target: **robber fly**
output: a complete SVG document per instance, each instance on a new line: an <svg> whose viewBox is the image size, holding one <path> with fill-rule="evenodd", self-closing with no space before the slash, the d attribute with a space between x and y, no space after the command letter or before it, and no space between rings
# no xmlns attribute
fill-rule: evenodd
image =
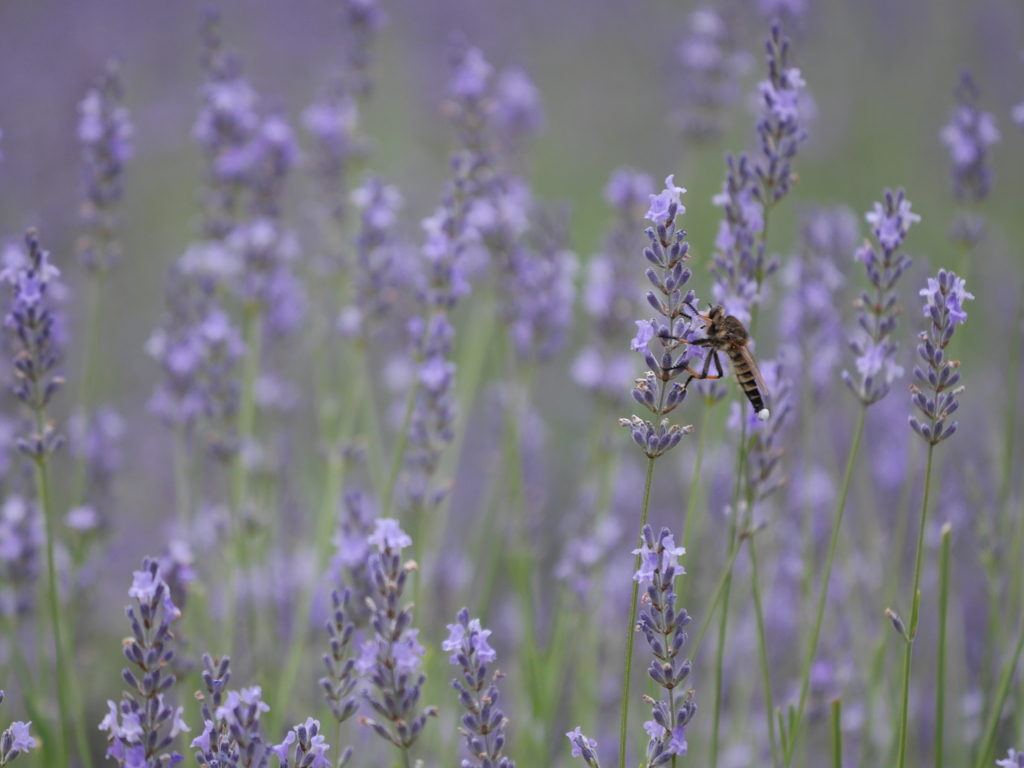
<svg viewBox="0 0 1024 768"><path fill-rule="evenodd" d="M702 371L698 373L688 366L684 366L690 375L683 387L685 389L693 379L717 379L724 375L722 365L717 353L721 351L729 355L739 385L750 402L761 421L766 421L771 414L765 406L764 398L769 396L768 388L748 347L750 337L742 322L730 315L726 315L722 306L713 306L706 317L694 311L695 316L709 323L705 328L706 338L693 341L679 340L689 344L708 348ZM713 361L716 371L716 376L709 373Z"/></svg>

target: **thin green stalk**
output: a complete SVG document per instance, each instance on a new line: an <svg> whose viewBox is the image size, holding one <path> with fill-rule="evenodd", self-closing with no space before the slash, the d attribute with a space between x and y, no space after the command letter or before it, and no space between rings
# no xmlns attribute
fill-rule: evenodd
<svg viewBox="0 0 1024 768"><path fill-rule="evenodd" d="M691 479L685 515L682 547L689 552L694 512L698 495L699 480L702 466L706 437L709 430L710 414L712 403L711 398L705 398L705 404L699 436L697 455Z"/></svg>
<svg viewBox="0 0 1024 768"><path fill-rule="evenodd" d="M54 651L56 666L56 682L60 727L58 754L60 760L59 765L68 765L67 759L71 728L69 707L67 700L69 675L73 674L73 669L68 670L64 653L54 553L55 531L54 511L51 506L46 462L44 458L35 460L36 475L40 506L45 525L48 580L48 599L54 639ZM38 432L42 434L41 413L37 421ZM88 759L88 750L84 751L83 759Z"/></svg>
<svg viewBox="0 0 1024 768"><path fill-rule="evenodd" d="M831 709L832 719L833 768L842 768L842 744L841 721L841 698L838 697L832 701Z"/></svg>
<svg viewBox="0 0 1024 768"><path fill-rule="evenodd" d="M911 670L913 644L918 626L920 599L920 576L923 559L924 537L930 488L930 479L933 461L934 445L930 443L927 460L924 491L917 547L912 597L912 606L904 659L904 672L902 694L900 737L897 768L905 768L905 756L908 740L909 683Z"/></svg>
<svg viewBox="0 0 1024 768"><path fill-rule="evenodd" d="M717 768L719 744L719 731L723 692L722 688L724 655L732 580L730 571L724 584L723 607L720 620L718 642L716 649L714 679L715 694L713 708L712 737L710 753L710 768ZM730 556L737 550L738 508L740 494L743 481L747 474L747 448L746 419L743 419L737 457L736 478L733 491L727 552Z"/></svg>
<svg viewBox="0 0 1024 768"><path fill-rule="evenodd" d="M380 517L385 518L389 516L394 490L401 467L408 436L409 429L414 411L418 389L418 378L410 383L405 410L401 426L396 438L396 443L393 450L392 462L387 481L382 490L381 513ZM420 537L414 537L414 542L418 541ZM414 558L419 561L418 552Z"/></svg>
<svg viewBox="0 0 1024 768"><path fill-rule="evenodd" d="M787 734L788 750L784 750L784 766L790 768L795 754L807 700L810 674L822 623L832 568L856 457L863 432L867 410L866 406L862 406L855 430L836 510L828 552L826 558L817 608L806 657L801 673L800 693L791 732Z"/></svg>
<svg viewBox="0 0 1024 768"><path fill-rule="evenodd" d="M638 599L639 582L634 581L632 590L622 689L620 723L619 768L626 768L626 747L629 699L630 676L635 633L635 618ZM641 533L638 537L638 549L642 544L642 530L647 521L655 458L651 457L648 463L639 529ZM638 554L635 559L635 565L634 572L640 569L642 555ZM663 393L667 387L661 387Z"/></svg>
<svg viewBox="0 0 1024 768"><path fill-rule="evenodd" d="M741 548L737 546L725 566L710 600L707 604L705 617L697 634L691 646L690 654L691 658L696 659L704 637L720 601L726 584L731 574L733 566ZM741 536L741 541L747 536Z"/></svg>
<svg viewBox="0 0 1024 768"><path fill-rule="evenodd" d="M951 524L947 522L941 528L941 538L939 601L939 617L936 679L937 683L936 698L935 738L934 751L935 757L934 762L935 768L943 768L944 760L944 724L946 665L946 631L948 612L950 558L951 548Z"/></svg>
<svg viewBox="0 0 1024 768"><path fill-rule="evenodd" d="M243 311L243 335L245 346L242 369L241 393L237 420L240 451L235 454L231 467L230 511L233 546L228 548L229 598L225 613L223 632L224 644L229 653L234 652L233 640L237 619L235 615L241 576L237 569L248 570L248 544L244 524L244 512L248 497L248 470L242 461L241 452L254 435L255 421L255 384L259 373L261 353L260 313L256 307L248 306Z"/></svg>
<svg viewBox="0 0 1024 768"><path fill-rule="evenodd" d="M772 757L772 767L778 767L778 749L775 730L774 713L774 706L771 687L770 669L760 589L760 582L755 542L751 536L748 547L752 568L751 575L757 625L765 700L765 707Z"/></svg>
<svg viewBox="0 0 1024 768"><path fill-rule="evenodd" d="M1018 662L1024 647L1024 612L1019 623L1017 644L1009 662L1004 668L982 737L978 746L976 768L986 768L992 765L994 760L995 739L1004 706L1007 698L1015 675Z"/></svg>

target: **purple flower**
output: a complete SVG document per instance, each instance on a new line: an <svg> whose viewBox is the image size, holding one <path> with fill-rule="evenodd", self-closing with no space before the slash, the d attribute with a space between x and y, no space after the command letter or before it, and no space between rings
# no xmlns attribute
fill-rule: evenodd
<svg viewBox="0 0 1024 768"><path fill-rule="evenodd" d="M1000 768L1024 768L1024 752L1018 752L1012 748L1010 748L1007 753L1007 758L996 761L996 765Z"/></svg>
<svg viewBox="0 0 1024 768"><path fill-rule="evenodd" d="M864 263L866 274L872 290L863 294L858 306L859 334L850 339L849 345L857 356L856 365L860 375L857 380L847 371L843 371L843 380L866 406L883 398L889 391L893 382L903 374L903 369L897 362L898 342L891 338L898 324L898 294L895 290L896 282L912 263L910 258L899 250L911 224L920 220L919 216L910 212L911 205L901 188L895 194L886 189L884 204L875 202L873 211L866 214L865 218L871 225L881 253L868 243L858 249L853 258Z"/></svg>
<svg viewBox="0 0 1024 768"><path fill-rule="evenodd" d="M400 609L408 574L416 566L412 561L402 564L400 549L412 542L399 528L396 521L379 519L373 541L380 551L370 557L369 568L373 590L367 601L373 607L369 623L374 632L374 639L363 642L361 658L355 663L356 669L367 675L376 693L365 687L361 694L377 715L376 719L361 717L359 723L369 727L380 737L402 750L408 760L409 750L421 735L428 717L436 716L436 707L427 707L417 712L425 675L417 672L424 650L417 640L418 630L412 628L412 604Z"/></svg>
<svg viewBox="0 0 1024 768"><path fill-rule="evenodd" d="M933 446L951 436L957 428L957 422L946 423L947 418L959 408L958 395L964 390L964 386L956 387L960 380L959 363L948 359L944 352L952 338L957 325L965 321L966 315L962 308L962 302L974 298L965 288L964 280L950 271L940 269L936 278L929 278L927 288L919 292L925 298L924 315L930 322L927 332L921 334L922 343L917 348L918 355L927 365L926 370L916 365L914 371L916 383L911 386L911 402L926 418L927 424L910 415L909 422L913 430Z"/></svg>
<svg viewBox="0 0 1024 768"><path fill-rule="evenodd" d="M128 112L121 104L123 95L118 68L116 62L109 62L95 87L91 88L79 104L80 119L77 134L82 146L83 174L83 199L80 216L85 232L77 243L78 259L90 273L108 271L120 256L120 249L115 237L118 221L117 206L122 196L125 163L135 154L132 142L134 131Z"/></svg>
<svg viewBox="0 0 1024 768"><path fill-rule="evenodd" d="M940 132L940 138L950 151L954 195L959 201L976 202L987 197L992 181L992 171L988 162L988 149L1000 140L1000 135L993 115L980 109L978 105L980 93L970 74L964 70L955 91L958 104L951 120Z"/></svg>
<svg viewBox="0 0 1024 768"><path fill-rule="evenodd" d="M332 591L332 618L325 624L330 640L330 653L324 654L323 659L328 672L319 682L332 713L339 724L352 716L357 710L356 698L351 694L358 682L354 674L355 662L352 658L352 643L355 632L354 624L350 621L347 612L351 591L346 589L340 593L336 590Z"/></svg>
<svg viewBox="0 0 1024 768"><path fill-rule="evenodd" d="M108 753L119 757L125 765L149 766L149 757L174 763L180 761L180 755L173 753L158 757L155 753L166 751L180 732L190 730L181 719L183 708L175 708L164 701L164 695L172 689L176 678L168 671L176 653L171 646L173 635L170 625L180 617L180 612L170 600L168 587L161 577L157 560L144 558L142 571L134 572L133 582L127 593L136 600L136 605L127 608L126 612L132 628L132 635L124 643L124 655L138 670L138 674L127 668L122 670L122 679L133 691L124 695L119 705L109 702L110 711L98 728L108 732Z"/></svg>
<svg viewBox="0 0 1024 768"><path fill-rule="evenodd" d="M442 650L454 652L450 658L450 663L462 667L462 680L453 680L450 685L459 692L459 703L468 711L463 716L460 731L463 735L471 758L461 764L470 768L487 765L499 768L514 768L514 763L501 753L505 741L504 730L508 720L497 706L500 697L497 685L504 675L496 671L489 682L487 665L496 661L496 654L485 641L492 632L482 628L479 619L470 619L468 609L462 608L457 615L457 623L448 625L450 637L442 643Z"/></svg>
<svg viewBox="0 0 1024 768"><path fill-rule="evenodd" d="M20 754L36 747L36 741L30 734L29 729L31 722L14 721L0 736L0 765L6 765L14 760ZM0 690L0 702L4 693Z"/></svg>
<svg viewBox="0 0 1024 768"><path fill-rule="evenodd" d="M331 764L324 754L330 747L325 743L325 737L319 733L320 723L310 717L305 723L294 727L286 736L283 743L269 748L279 759L281 768L330 768ZM289 758L290 750L294 744L294 763Z"/></svg>
<svg viewBox="0 0 1024 768"><path fill-rule="evenodd" d="M710 7L699 7L688 16L688 34L676 47L676 57L682 73L672 83L678 88L680 105L670 118L685 137L701 140L717 138L726 127L728 109L736 104L742 94L740 79L750 71L753 58L741 48L735 14L730 16Z"/></svg>
<svg viewBox="0 0 1024 768"><path fill-rule="evenodd" d="M685 213L686 209L681 203L681 195L685 193L685 189L674 185L674 175L669 175L665 181L665 188L660 194L649 194L650 206L644 217L656 223L661 223ZM670 208L673 212L669 215Z"/></svg>
<svg viewBox="0 0 1024 768"><path fill-rule="evenodd" d="M590 768L600 768L596 751L597 744L596 740L590 739L581 733L581 729L578 725L575 730L566 734L572 745L572 757L582 757Z"/></svg>

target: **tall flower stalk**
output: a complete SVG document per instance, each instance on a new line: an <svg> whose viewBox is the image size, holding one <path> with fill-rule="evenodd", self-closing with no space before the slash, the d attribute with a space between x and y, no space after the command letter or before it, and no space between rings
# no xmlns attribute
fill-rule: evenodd
<svg viewBox="0 0 1024 768"><path fill-rule="evenodd" d="M654 422L635 415L630 419L620 419L620 425L630 428L633 439L648 458L644 495L642 503L638 547L643 545L642 532L647 520L655 460L678 444L684 434L692 432L692 426L671 425L667 415L680 405L686 397L686 391L676 379L684 373L686 365L700 354L701 348L685 343L696 338L690 316L682 307L692 307L696 300L692 291L682 292L692 273L684 266L689 257L685 231L676 227L677 217L686 212L679 200L685 189L675 186L672 175L666 179L666 188L657 195L650 195L651 205L645 217L656 224L645 231L651 244L643 251L650 265L645 274L661 296L650 290L647 295L648 303L666 320L666 325L655 318L637 321L638 332L630 347L641 353L650 370L636 384L632 392L634 399L654 415ZM620 768L626 765L626 743L634 633L639 586L637 581L632 590L621 699L619 759ZM650 343L656 336L663 349L659 360L650 349ZM638 552L634 571L641 568L641 556Z"/></svg>
<svg viewBox="0 0 1024 768"><path fill-rule="evenodd" d="M858 304L858 334L850 339L850 347L856 355L857 377L844 369L842 378L862 405L855 428L836 508L828 551L826 556L817 606L800 679L799 697L794 716L782 733L784 765L790 766L795 755L807 700L811 670L815 657L833 565L849 488L866 418L867 407L887 396L893 382L904 374L896 359L900 344L894 338L900 312L895 284L912 263L910 258L900 250L911 225L921 219L911 211L911 204L901 188L895 193L886 189L883 203L875 203L874 210L865 214L878 248L866 242L853 257L863 263L871 289L863 292Z"/></svg>
<svg viewBox="0 0 1024 768"><path fill-rule="evenodd" d="M905 643L900 735L897 768L904 768L908 736L909 687L913 645L918 630L920 603L920 584L934 447L956 432L957 422L946 421L960 406L957 398L964 388L960 385L959 361L948 360L944 352L952 339L957 325L964 323L968 315L963 309L963 302L974 298L965 288L964 280L951 271L940 269L936 278L929 278L927 287L919 292L924 298L924 317L930 321L927 331L921 333L917 351L926 368L916 365L914 371L915 384L911 385L911 402L923 418L911 414L908 425L929 445L915 562L909 626L901 621L895 613L887 609L896 627L905 626L905 631L899 633Z"/></svg>
<svg viewBox="0 0 1024 768"><path fill-rule="evenodd" d="M68 665L69 656L64 645L63 614L60 603L55 555L57 528L56 510L52 503L48 469L50 459L65 440L47 416L47 408L53 395L64 385L64 379L56 374L59 352L54 337L54 316L47 292L60 271L49 262L49 253L42 250L36 230L26 232L24 259L7 267L0 275L13 289L12 305L3 323L13 334L14 395L23 403L31 418L31 431L18 439L17 446L33 463L38 503L46 526L47 592L54 646L60 733L57 753L63 766L68 759L72 730L71 692L77 688L74 682L74 664ZM81 759L89 763L84 735L78 742Z"/></svg>

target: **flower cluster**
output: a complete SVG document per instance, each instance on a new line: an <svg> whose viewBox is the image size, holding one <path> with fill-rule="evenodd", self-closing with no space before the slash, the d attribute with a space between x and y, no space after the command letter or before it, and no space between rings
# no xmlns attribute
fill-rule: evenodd
<svg viewBox="0 0 1024 768"><path fill-rule="evenodd" d="M687 36L676 47L676 58L682 71L680 77L674 79L680 86L680 106L672 115L672 121L684 137L700 140L714 139L720 136L725 127L727 110L736 104L742 94L740 79L748 73L752 65L751 56L745 50L740 50L735 20L708 6L696 8L689 16Z"/></svg>
<svg viewBox="0 0 1024 768"><path fill-rule="evenodd" d="M702 348L686 343L696 338L691 316L683 308L692 308L696 300L693 290L682 293L692 273L684 266L689 257L685 231L676 227L676 217L686 211L679 201L684 189L676 186L671 175L666 180L666 188L658 195L650 195L651 205L645 217L656 223L646 230L651 245L643 250L646 259L660 271L649 266L645 274L662 295L660 299L652 290L647 293L648 303L667 320L665 325L656 319L637 321L638 333L631 343L631 349L641 352L650 370L643 379L638 379L632 393L635 400L659 417L663 417L681 404L686 397L686 389L674 380L686 370L690 361L701 356ZM631 428L633 439L649 458L657 458L676 445L683 435L693 428L670 425L667 419L662 418L657 426L634 415L631 419L620 419L620 424ZM663 349L660 361L651 350L650 343L656 336Z"/></svg>
<svg viewBox="0 0 1024 768"><path fill-rule="evenodd" d="M174 685L175 677L166 670L175 655L171 643L173 635L169 625L182 615L171 600L168 587L161 578L158 561L147 557L143 560L142 571L136 571L128 595L136 599L136 606L125 608L132 627L132 635L122 645L127 660L138 668L140 675L127 668L122 670L122 678L135 691L124 695L119 706L108 700L109 712L98 728L109 733L107 757L117 760L120 765L142 768L164 768L175 765L184 759L176 752L161 754L169 748L179 733L191 730L182 719L183 707L174 708L164 702L164 696Z"/></svg>
<svg viewBox="0 0 1024 768"><path fill-rule="evenodd" d="M123 91L117 64L111 61L95 87L91 88L79 105L80 117L77 134L82 146L84 196L81 207L80 216L86 231L77 244L78 259L90 273L104 272L110 269L121 255L114 236L118 221L116 209L122 196L125 165L135 152L132 143L134 129L127 110L122 104Z"/></svg>
<svg viewBox="0 0 1024 768"><path fill-rule="evenodd" d="M319 722L310 717L304 724L297 725L287 733L284 742L269 749L278 757L281 768L331 768L331 761L323 754L329 749L329 745L324 743L326 738L319 733L320 726ZM347 762L347 758L343 758L335 768L339 768ZM290 759L290 752L294 755L294 759ZM292 753L292 745L294 745L294 752Z"/></svg>
<svg viewBox="0 0 1024 768"><path fill-rule="evenodd" d="M686 755L685 728L696 712L692 691L687 693L677 710L673 691L684 682L690 672L691 662L678 660L678 655L687 638L685 628L691 621L685 609L676 610L675 577L685 572L676 559L686 553L684 548L675 546L672 533L663 527L656 539L651 526L645 525L642 531L641 547L633 552L640 556L640 567L633 578L646 587L637 626L644 634L654 657L648 669L648 674L654 682L670 693L668 702L645 697L652 706L653 720L646 722L644 727L650 738L647 749L647 766L651 768L668 762L674 755Z"/></svg>
<svg viewBox="0 0 1024 768"><path fill-rule="evenodd" d="M617 340L623 329L638 312L636 281L634 277L635 235L654 185L649 175L627 168L619 168L613 172L604 190L604 198L614 212L615 218L605 237L603 250L586 261L582 303L589 320L587 324L590 340L573 362L572 377L577 384L606 398L619 399L622 389L633 375L633 357L622 350Z"/></svg>
<svg viewBox="0 0 1024 768"><path fill-rule="evenodd" d="M3 324L13 332L15 353L13 393L34 415L33 431L17 443L20 449L39 463L44 463L63 441L51 422L45 421L44 412L52 396L64 383L64 379L54 373L58 360L58 350L54 333L55 317L48 300L48 291L52 281L61 273L49 261L49 253L41 249L36 231L31 229L25 234L26 251L23 258L6 265L0 275L0 279L13 287L13 299Z"/></svg>
<svg viewBox="0 0 1024 768"><path fill-rule="evenodd" d="M462 716L460 732L465 738L472 759L461 763L466 768L514 768L515 763L501 753L505 742L504 730L508 720L497 706L499 700L498 681L504 676L497 670L488 682L488 664L496 661L496 654L486 641L491 631L482 628L479 618L470 620L468 609L464 608L457 614L457 623L448 625L449 637L442 644L443 650L452 652L449 663L462 667L463 681L453 680L450 685L459 691L459 702L468 711Z"/></svg>
<svg viewBox="0 0 1024 768"><path fill-rule="evenodd" d="M798 68L789 66L790 40L782 36L781 24L775 21L766 42L768 79L759 83L758 89L762 100L763 112L756 125L761 144L762 155L758 162L757 173L761 186L760 201L770 209L789 193L794 178L790 163L808 134L801 120L800 105L800 92L806 85Z"/></svg>
<svg viewBox="0 0 1024 768"><path fill-rule="evenodd" d="M581 728L576 726L576 729L566 734L572 745L572 757L582 757L586 763L591 768L600 768L598 757L596 752L597 744L596 740L591 739L581 733Z"/></svg>
<svg viewBox="0 0 1024 768"><path fill-rule="evenodd" d="M359 228L355 238L355 257L353 270L351 303L342 310L336 327L346 336L368 336L376 325L382 323L401 303L403 290L411 279L409 265L405 263L403 248L395 242L394 229L404 202L401 194L397 187L385 183L377 176L370 176L351 194L351 201L359 213Z"/></svg>
<svg viewBox="0 0 1024 768"><path fill-rule="evenodd" d="M217 299L214 282L209 278L188 274L178 265L170 271L166 294L167 308L163 322L147 341L146 350L160 365L162 375L149 402L149 408L167 424L188 434L200 418L204 418L211 428L210 444L218 455L229 454L236 448L233 432L234 416L238 406L239 392L234 371L245 350L240 334Z"/></svg>
<svg viewBox="0 0 1024 768"><path fill-rule="evenodd" d="M991 188L992 176L988 153L990 147L999 141L1000 135L993 115L980 109L978 104L981 93L970 74L964 70L955 91L958 104L951 120L941 131L940 138L949 150L954 194L957 200L973 203L986 199Z"/></svg>
<svg viewBox="0 0 1024 768"><path fill-rule="evenodd" d="M355 696L351 695L358 682L355 673L355 661L350 652L355 631L354 625L348 618L347 612L351 592L346 588L340 593L336 590L332 590L332 617L325 625L330 638L330 653L324 654L323 658L328 674L319 681L329 707L337 723L341 723L349 719L356 711L358 707ZM349 759L343 756L342 765ZM351 746L345 752L350 755Z"/></svg>
<svg viewBox="0 0 1024 768"><path fill-rule="evenodd" d="M760 369L772 398L771 420L761 420L758 413L737 402L732 403L728 426L738 432L745 428L750 441L747 453L748 469L747 489L753 502L763 500L786 482L786 478L779 475L780 463L785 450L782 444L783 433L789 415L793 410L791 382L782 376L782 365L776 361L769 360L762 363ZM741 419L745 418L747 423L744 428Z"/></svg>
<svg viewBox="0 0 1024 768"><path fill-rule="evenodd" d="M399 608L409 573L417 567L413 561L401 562L401 550L413 543L394 519L385 518L376 520L374 532L368 542L378 550L370 557L370 570L375 589L370 623L376 635L363 643L355 668L361 675L367 675L379 694L364 690L363 697L382 720L360 717L360 724L371 727L378 735L407 753L421 734L428 718L438 715L436 707L430 706L417 713L417 708L426 676L419 671L424 651L417 638L419 630L410 628L412 620L411 606Z"/></svg>
<svg viewBox="0 0 1024 768"><path fill-rule="evenodd" d="M230 677L229 658L225 656L216 663L208 654L204 654L202 679L208 695L196 694L201 703L201 714L204 719L204 731L192 741L191 747L198 750L195 754L198 764L204 768L266 768L269 761L270 749L261 733L260 713L269 711L269 706L261 700L262 691L259 685L237 691L226 689Z"/></svg>
<svg viewBox="0 0 1024 768"><path fill-rule="evenodd" d="M895 193L886 189L884 204L876 202L874 210L865 214L880 251L867 242L855 254L855 259L863 262L872 291L865 291L858 303L858 322L863 332L860 336L850 339L850 347L857 356L856 364L859 375L857 380L845 369L842 375L847 385L866 406L883 398L889 391L894 380L902 376L904 370L895 360L900 345L892 337L898 323L898 293L894 286L902 274L910 267L912 260L899 250L911 225L920 220L920 216L911 212L911 204L901 188Z"/></svg>
<svg viewBox="0 0 1024 768"><path fill-rule="evenodd" d="M931 445L935 445L951 436L957 428L957 422L946 424L946 419L959 408L957 397L965 388L956 386L960 381L959 362L946 359L945 350L952 339L956 326L966 321L967 314L963 309L963 302L974 298L965 288L965 281L950 271L940 269L936 278L928 278L928 287L919 292L925 298L924 315L930 322L928 330L920 335L922 342L917 348L918 354L927 365L927 371L916 365L913 372L918 384L911 385L911 401L928 422L922 422L912 415L908 418L911 428ZM926 395L921 387L933 394Z"/></svg>
<svg viewBox="0 0 1024 768"><path fill-rule="evenodd" d="M36 742L29 732L30 722L15 721L0 734L0 766L7 765L22 753L35 748ZM0 689L0 704L4 698L4 692Z"/></svg>

